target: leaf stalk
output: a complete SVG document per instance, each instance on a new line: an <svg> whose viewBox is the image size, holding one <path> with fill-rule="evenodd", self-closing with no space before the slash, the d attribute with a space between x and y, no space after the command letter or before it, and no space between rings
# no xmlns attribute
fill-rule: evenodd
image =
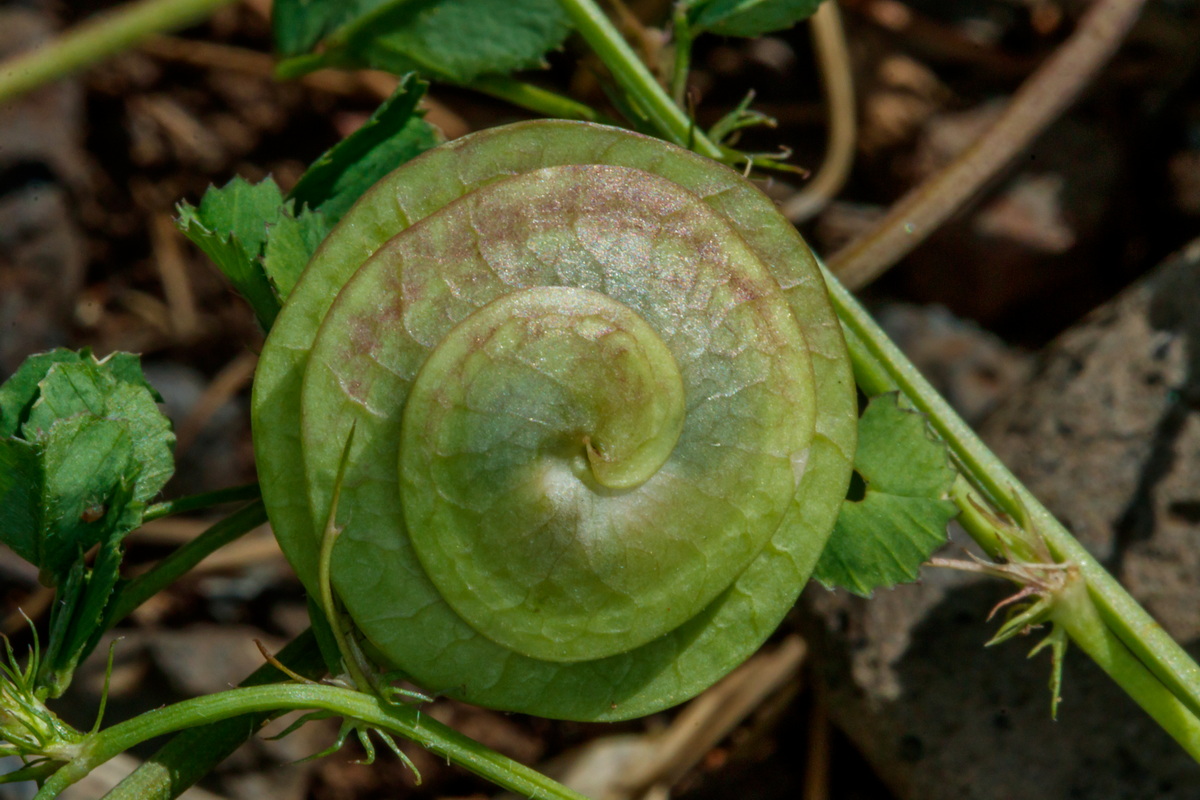
<svg viewBox="0 0 1200 800"><path fill-rule="evenodd" d="M709 158L720 161L726 160L723 151L706 136L672 99L634 52L613 24L592 0L560 0L561 5L571 18L579 33L611 72L618 85L632 98L664 137L681 146L688 147Z"/></svg>

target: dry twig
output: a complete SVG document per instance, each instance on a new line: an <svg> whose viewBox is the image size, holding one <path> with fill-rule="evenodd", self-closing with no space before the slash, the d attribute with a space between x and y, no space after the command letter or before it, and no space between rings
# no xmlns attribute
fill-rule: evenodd
<svg viewBox="0 0 1200 800"><path fill-rule="evenodd" d="M784 203L781 210L792 222L799 223L819 213L843 186L852 168L856 146L856 105L849 53L839 10L835 3L828 2L822 4L811 20L812 38L820 69L828 110L827 152L818 171L808 184Z"/></svg>
<svg viewBox="0 0 1200 800"><path fill-rule="evenodd" d="M1029 144L1072 103L1114 53L1138 17L1146 0L1097 0L1081 19L1073 35L1023 84L996 123L952 163L901 198L873 228L828 259L829 266L848 287L855 290L873 281L923 241Z"/></svg>

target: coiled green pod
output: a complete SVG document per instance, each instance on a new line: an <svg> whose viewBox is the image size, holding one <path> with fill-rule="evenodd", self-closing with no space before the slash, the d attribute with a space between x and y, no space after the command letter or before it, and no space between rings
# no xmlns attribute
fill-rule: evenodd
<svg viewBox="0 0 1200 800"><path fill-rule="evenodd" d="M542 121L491 129L441 146L398 168L363 197L322 245L276 321L260 359L253 401L254 437L264 499L279 543L310 590L315 590L318 548L345 446L354 431L336 516L344 529L332 556L333 586L376 655L426 689L487 706L573 720L620 719L651 713L697 694L751 654L777 626L810 575L846 493L855 438L855 390L839 328L811 253L766 197L733 171L667 143L591 124Z"/></svg>

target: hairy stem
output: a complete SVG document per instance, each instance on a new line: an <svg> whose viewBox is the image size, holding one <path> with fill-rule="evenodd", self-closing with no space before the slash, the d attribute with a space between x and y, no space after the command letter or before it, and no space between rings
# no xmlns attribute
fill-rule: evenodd
<svg viewBox="0 0 1200 800"><path fill-rule="evenodd" d="M901 352L848 291L830 273L826 275L832 301L846 331L856 378L868 393L899 389L915 407L927 415L931 425L947 444L966 477L1000 509L1015 519L1028 518L1037 534L1041 535L1055 560L1076 565L1084 579L1098 614L1110 630L1195 718L1200 718L1200 667L998 459ZM996 544L985 537L979 543L996 556ZM1115 678L1137 700L1139 696L1119 676Z"/></svg>
<svg viewBox="0 0 1200 800"><path fill-rule="evenodd" d="M273 714L269 712L260 712L230 718L184 731L173 738L105 795L105 800L172 800L206 775L258 731ZM277 654L277 660L292 671L315 680L325 673L325 665L313 633L309 630L301 634ZM285 676L271 664L265 664L242 682L241 686L258 686L284 680Z"/></svg>
<svg viewBox="0 0 1200 800"><path fill-rule="evenodd" d="M1072 640L1085 652L1168 733L1174 738L1193 759L1200 762L1200 721L1186 704L1170 692L1112 630L1098 610L1094 595L1083 582L1076 580L1067 584L1055 597L1050 619L1065 630Z"/></svg>
<svg viewBox="0 0 1200 800"><path fill-rule="evenodd" d="M269 686L240 688L155 709L89 737L81 748L80 755L49 778L34 799L49 800L114 756L152 738L187 728L249 714L270 713L288 710L313 710L324 711L405 737L504 788L530 797L551 800L585 800L583 796L558 784L540 773L490 750L409 706L386 703L378 698L352 690L313 684L274 684Z"/></svg>
<svg viewBox="0 0 1200 800"><path fill-rule="evenodd" d="M592 0L559 0L579 32L608 68L619 85L637 104L664 137L677 144L688 147L705 156L717 160L723 160L724 153L701 132L659 84L649 70L639 59L611 22Z"/></svg>
<svg viewBox="0 0 1200 800"><path fill-rule="evenodd" d="M218 8L234 0L141 0L115 10L98 15L46 45L14 57L0 65L0 105L47 83L66 76L131 47L151 35L183 28L202 20Z"/></svg>
<svg viewBox="0 0 1200 800"><path fill-rule="evenodd" d="M948 166L902 197L872 229L830 257L827 265L849 287L855 290L873 281L922 242L1002 168L1021 152L1076 99L1103 65L1109 60L1139 15L1145 0L1097 0L1082 18L1072 36L1023 84L996 123Z"/></svg>
<svg viewBox="0 0 1200 800"><path fill-rule="evenodd" d="M127 584L111 604L106 614L106 628L122 619L149 598L164 589L194 567L207 556L267 521L265 509L261 501L255 501L226 518L216 523L194 539L178 548L150 570Z"/></svg>

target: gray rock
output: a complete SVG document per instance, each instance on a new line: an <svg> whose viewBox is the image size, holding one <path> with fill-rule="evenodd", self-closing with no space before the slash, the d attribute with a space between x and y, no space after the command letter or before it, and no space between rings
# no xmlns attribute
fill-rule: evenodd
<svg viewBox="0 0 1200 800"><path fill-rule="evenodd" d="M926 569L921 583L879 593L868 601L815 588L806 593L807 620L818 680L835 722L852 738L900 798L998 800L1020 797L1116 800L1121 798L1192 799L1200 796L1200 768L1088 659L1072 649L1066 663L1063 701L1057 722L1050 719L1049 657L1024 658L1038 635L984 650L994 624L983 622L990 608L1013 591L1010 585L959 573ZM1027 485L1107 565L1170 632L1194 653L1200 650L1200 367L1200 246L1200 241L1069 331L1047 350L1033 379L1000 405L982 426L984 438Z"/></svg>

